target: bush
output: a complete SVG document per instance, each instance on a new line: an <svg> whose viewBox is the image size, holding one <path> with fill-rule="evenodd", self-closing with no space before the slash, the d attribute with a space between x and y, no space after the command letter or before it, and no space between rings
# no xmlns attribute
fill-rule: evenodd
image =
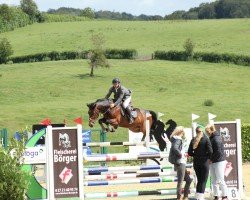
<svg viewBox="0 0 250 200"><path fill-rule="evenodd" d="M214 104L213 100L209 99L208 99L206 100L205 100L203 104L205 105L203 106L213 106Z"/></svg>
<svg viewBox="0 0 250 200"><path fill-rule="evenodd" d="M20 164L20 158L24 149L24 140L18 142L14 139L12 139L9 144L9 147L6 149L0 146L0 161L1 165L0 170L0 199L6 199L4 200L13 199L19 200L24 199L24 197L25 193L28 188L29 182L27 181L30 175L26 172L22 171L22 164ZM15 150L15 155L11 157L11 153L14 148Z"/></svg>
<svg viewBox="0 0 250 200"><path fill-rule="evenodd" d="M1 4L3 5L0 5L0 33L3 32L14 30L16 28L25 26L31 23L31 22L28 15L21 10L20 8L16 7L9 7L9 6L5 4Z"/></svg>
<svg viewBox="0 0 250 200"><path fill-rule="evenodd" d="M0 64L5 63L8 61L9 55L10 57L13 53L13 52L10 42L6 39L8 38L4 38L0 39Z"/></svg>
<svg viewBox="0 0 250 200"><path fill-rule="evenodd" d="M242 155L243 161L250 161L250 125L242 125Z"/></svg>

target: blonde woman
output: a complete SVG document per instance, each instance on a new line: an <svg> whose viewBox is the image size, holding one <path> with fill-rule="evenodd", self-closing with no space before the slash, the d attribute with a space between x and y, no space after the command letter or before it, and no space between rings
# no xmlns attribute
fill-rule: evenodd
<svg viewBox="0 0 250 200"><path fill-rule="evenodd" d="M210 167L209 165L212 183L212 187L214 195L214 199L217 200L219 199L220 191L221 188L222 200L228 200L227 195L227 187L224 178L224 171L226 163L225 158L224 151L224 147L222 141L222 139L219 132L217 132L214 125L212 124L208 124L205 129L207 134L209 135L212 146L213 152L210 159Z"/></svg>
<svg viewBox="0 0 250 200"><path fill-rule="evenodd" d="M197 127L196 130L196 136L191 140L188 151L188 155L193 157L193 166L197 177L196 194L196 199L199 200L204 200L204 195L206 184L208 178L209 172L209 160L213 152L211 143L208 137L204 135L202 130L201 127Z"/></svg>
<svg viewBox="0 0 250 200"><path fill-rule="evenodd" d="M186 169L186 153L184 148L183 147L183 141L185 137L184 127L180 126L177 126L171 135L170 138L171 143L171 147L169 157L169 162L173 164L174 164L175 171L177 172L177 200L187 200L188 198L190 187L192 180L189 175L189 174ZM184 196L182 199L182 184L184 180L185 182L184 192Z"/></svg>

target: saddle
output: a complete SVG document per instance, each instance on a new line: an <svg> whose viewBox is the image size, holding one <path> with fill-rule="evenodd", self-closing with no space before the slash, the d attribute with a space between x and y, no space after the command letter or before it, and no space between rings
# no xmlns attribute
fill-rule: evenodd
<svg viewBox="0 0 250 200"><path fill-rule="evenodd" d="M134 106L129 105L130 107L131 112L132 116L134 119L137 118L138 114L137 113L136 108L132 107ZM127 112L123 107L124 106L120 105L121 115L124 116L129 117L128 113Z"/></svg>

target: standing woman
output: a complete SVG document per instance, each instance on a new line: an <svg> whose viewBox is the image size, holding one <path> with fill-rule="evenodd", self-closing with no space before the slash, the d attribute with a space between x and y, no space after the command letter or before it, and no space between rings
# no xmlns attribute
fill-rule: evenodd
<svg viewBox="0 0 250 200"><path fill-rule="evenodd" d="M171 147L169 155L169 162L173 164L174 164L174 168L177 173L177 200L182 200L180 199L187 200L188 196L190 191L190 187L192 180L189 174L186 169L186 163L187 161L185 149L183 147L183 141L185 137L184 127L180 126L177 126L171 135L170 138L171 143ZM182 185L183 181L185 181L184 194L184 198L182 198Z"/></svg>
<svg viewBox="0 0 250 200"><path fill-rule="evenodd" d="M219 199L220 191L221 188L222 197L222 200L228 200L227 195L227 186L224 179L224 172L226 164L224 152L224 148L220 134L216 130L214 126L215 125L209 124L206 127L206 131L210 138L211 144L212 144L213 152L210 159L210 173L212 181L212 186L214 195L214 199L217 200Z"/></svg>
<svg viewBox="0 0 250 200"><path fill-rule="evenodd" d="M208 137L204 135L202 130L201 127L197 127L196 130L196 137L193 138L190 143L188 151L188 155L193 157L193 165L197 178L196 195L196 199L199 200L204 200L204 195L206 184L208 178L209 172L209 160L213 152L211 143Z"/></svg>

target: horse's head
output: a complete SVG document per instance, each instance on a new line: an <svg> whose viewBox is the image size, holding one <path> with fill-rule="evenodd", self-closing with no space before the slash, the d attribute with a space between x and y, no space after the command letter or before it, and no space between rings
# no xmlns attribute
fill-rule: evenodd
<svg viewBox="0 0 250 200"><path fill-rule="evenodd" d="M87 104L87 105L89 109L88 111L89 119L89 126L92 127L93 127L94 124L96 120L99 116L99 110L97 108L96 103L91 103Z"/></svg>
<svg viewBox="0 0 250 200"><path fill-rule="evenodd" d="M95 122L98 118L100 113L102 113L106 112L109 107L109 103L110 104L108 99L98 99L96 102L87 104L88 108L89 108L88 112L89 116L89 126L92 127L93 127L93 126Z"/></svg>

